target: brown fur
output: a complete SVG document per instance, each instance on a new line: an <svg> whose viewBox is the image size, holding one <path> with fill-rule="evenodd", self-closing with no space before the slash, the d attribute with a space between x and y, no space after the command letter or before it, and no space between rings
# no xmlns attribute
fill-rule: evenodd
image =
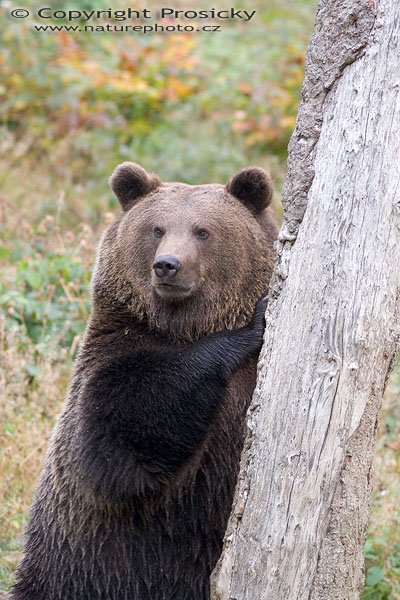
<svg viewBox="0 0 400 600"><path fill-rule="evenodd" d="M274 261L272 245L277 233L268 205L271 195L269 176L259 169L244 170L226 187L217 184L193 186L180 183L163 183L130 162L117 170L110 181L120 200L123 211L104 234L99 247L93 279L93 310L77 362L67 403L53 435L37 496L32 508L25 553L12 594L13 600L209 600L208 578L220 552L234 492L244 434L244 416L255 386L257 354L245 348L252 345L253 328L241 328L250 321L257 300L267 289ZM160 253L177 255L182 265L175 278L180 287L166 298L159 294L151 265ZM178 467L162 469L168 455L151 457L153 440L174 440L168 451ZM199 389L181 399L207 360L210 364L211 379L204 375ZM197 427L203 416L201 405L209 411L216 405L200 443ZM150 368L161 377L146 376L153 355L171 366L165 371ZM126 448L135 436L142 442L138 455ZM135 432L135 422L154 407L150 422L143 422ZM189 407L189 417L178 430L174 421ZM189 447L187 462L179 463L177 451ZM145 370L131 390L129 380L139 369ZM137 388L146 389L137 406L133 401ZM226 381L221 374L229 360L233 364ZM112 373L111 387L102 379L101 374ZM164 229L163 237L155 237L154 228ZM121 413L117 435L112 425ZM206 240L198 235L199 230L209 231ZM200 353L200 366L193 359ZM142 426L148 433L141 439ZM236 355L241 357L236 368Z"/></svg>
<svg viewBox="0 0 400 600"><path fill-rule="evenodd" d="M272 243L276 236L276 227L271 211L268 207L271 197L270 187L264 199L266 206L256 214L251 214L245 205L235 199L225 186L215 184L192 186L180 183L163 183L132 206L128 213L123 213L104 235L101 242L93 278L94 299L100 304L122 305L138 318L148 320L151 327L169 333L177 340L194 341L203 335L224 329L235 329L248 322L257 300L265 290L271 275L274 261ZM170 223L173 229L170 233L172 238L170 246L176 249L177 243L183 256L185 272L194 264L200 265L193 295L184 302L171 304L162 301L154 294L149 276L156 249L150 232L154 226L166 225L167 231ZM213 239L200 244L193 242L192 228L195 223L211 231ZM258 187L260 177L256 171Z"/></svg>

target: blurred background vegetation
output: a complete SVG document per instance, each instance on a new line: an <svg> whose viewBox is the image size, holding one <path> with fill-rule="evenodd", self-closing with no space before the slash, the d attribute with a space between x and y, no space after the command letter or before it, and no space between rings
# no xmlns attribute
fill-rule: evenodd
<svg viewBox="0 0 400 600"><path fill-rule="evenodd" d="M128 33L40 33L32 30L33 19L13 20L8 16L14 5L7 0L0 4L0 153L0 238L0 417L0 590L8 588L21 553L24 525L49 436L63 402L72 364L90 310L89 283L97 238L117 207L106 180L118 162L132 159L167 180L181 180L189 183L224 182L244 165L257 164L271 170L277 190L275 201L278 215L280 191L285 171L286 147L295 123L303 72L306 47L312 32L315 9L314 0L254 0L251 4L235 1L235 9L257 9L257 16L249 23L224 24L220 33L143 35ZM369 534L365 549L367 563L365 600L400 600L400 440L400 374L395 371L386 394L376 460L376 477ZM58 9L98 10L110 7L101 0L79 3L46 3ZM26 0L23 7L32 10L40 5ZM231 6L226 0L219 0L218 9ZM175 1L172 6L188 8L188 3ZM195 9L210 7L199 0Z"/></svg>

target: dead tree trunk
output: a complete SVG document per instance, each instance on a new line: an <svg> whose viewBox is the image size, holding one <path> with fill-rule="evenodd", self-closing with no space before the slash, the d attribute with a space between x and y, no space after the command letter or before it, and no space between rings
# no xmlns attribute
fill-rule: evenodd
<svg viewBox="0 0 400 600"><path fill-rule="evenodd" d="M363 585L363 546L368 518L373 450L383 391L398 348L400 327L400 4L397 0L320 0L315 31L308 53L302 103L289 150L288 174L284 192L285 220L278 243L278 260L267 318L267 335L260 360L258 384L248 416L248 431L234 503L221 558L211 580L213 600L357 600Z"/></svg>

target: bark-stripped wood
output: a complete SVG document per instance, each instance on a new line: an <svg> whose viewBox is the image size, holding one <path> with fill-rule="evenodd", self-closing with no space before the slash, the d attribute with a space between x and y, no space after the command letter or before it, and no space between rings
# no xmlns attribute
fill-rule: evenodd
<svg viewBox="0 0 400 600"><path fill-rule="evenodd" d="M260 359L258 383L248 417L248 434L242 458L241 470L223 552L212 579L213 600L351 600L359 598L363 576L362 548L368 519L372 456L383 391L400 342L400 3L394 0L320 0L314 38L309 49L302 104L290 148L285 197L285 220L278 245L278 262L267 319L267 335Z"/></svg>

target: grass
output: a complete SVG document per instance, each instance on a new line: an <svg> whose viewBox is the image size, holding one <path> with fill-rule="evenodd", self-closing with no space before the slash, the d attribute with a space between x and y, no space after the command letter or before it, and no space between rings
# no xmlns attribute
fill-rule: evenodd
<svg viewBox="0 0 400 600"><path fill-rule="evenodd" d="M2 273L0 284L0 353L2 357L0 365L0 470L2 474L0 482L0 590L8 587L21 553L23 531L28 510L43 460L48 440L65 396L73 360L89 309L88 300L88 285L94 249L95 235L86 225L77 228L76 232L60 228L57 215L48 215L33 228L26 219L23 211L16 211L5 198L1 198L2 214L2 239L4 245L0 247L0 266ZM12 233L18 229L18 238Z"/></svg>
<svg viewBox="0 0 400 600"><path fill-rule="evenodd" d="M374 465L375 481L370 518L369 535L365 546L366 568L366 580L367 588L361 600L400 600L400 369L399 364L395 369L389 381L384 400Z"/></svg>

